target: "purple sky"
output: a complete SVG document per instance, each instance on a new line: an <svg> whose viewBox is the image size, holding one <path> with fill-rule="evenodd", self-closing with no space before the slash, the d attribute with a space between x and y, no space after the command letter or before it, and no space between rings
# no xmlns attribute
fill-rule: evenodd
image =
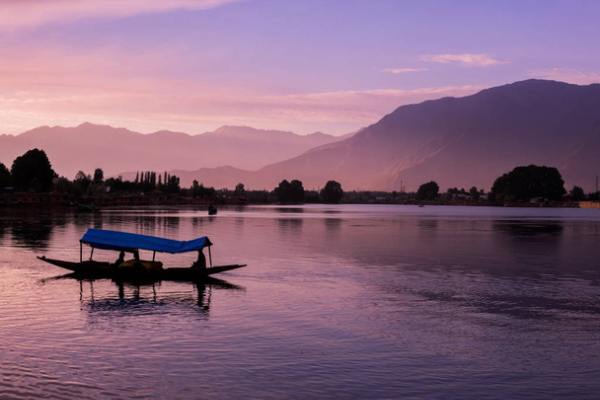
<svg viewBox="0 0 600 400"><path fill-rule="evenodd" d="M375 121L400 105L444 96L468 94L482 88L534 77L562 80L582 84L600 82L600 1L460 1L324 0L320 1L248 0L3 0L0 10L0 133L18 133L38 125L76 125L85 121L129 127L143 132L167 129L198 133L226 124L239 124L309 133L318 130L334 134L348 133Z"/></svg>

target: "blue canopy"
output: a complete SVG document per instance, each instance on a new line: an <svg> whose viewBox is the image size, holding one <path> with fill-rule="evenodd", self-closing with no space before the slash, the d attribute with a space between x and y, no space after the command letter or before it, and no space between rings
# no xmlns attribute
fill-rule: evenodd
<svg viewBox="0 0 600 400"><path fill-rule="evenodd" d="M174 254L201 250L207 246L213 245L206 236L188 241L180 241L156 237L123 232L95 229L89 229L79 241L98 249L131 251L140 249Z"/></svg>

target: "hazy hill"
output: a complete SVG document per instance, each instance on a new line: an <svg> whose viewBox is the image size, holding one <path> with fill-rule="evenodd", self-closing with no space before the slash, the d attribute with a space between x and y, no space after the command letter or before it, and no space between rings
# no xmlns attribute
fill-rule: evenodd
<svg viewBox="0 0 600 400"><path fill-rule="evenodd" d="M143 134L120 128L87 123L74 127L40 127L16 136L0 135L0 161L10 167L14 158L31 148L38 147L46 151L55 169L61 174L72 178L80 169L90 173L97 167L102 167L108 176L126 171L145 170L196 169L202 167L216 167L224 165L232 165L239 168L256 169L271 163L284 160L298 155L311 148L338 140L333 136L319 133L303 136L289 132L270 130L263 130L239 126L224 126L215 131L196 135L167 131L160 131L150 134Z"/></svg>
<svg viewBox="0 0 600 400"><path fill-rule="evenodd" d="M528 80L485 90L470 96L459 98L445 98L400 107L376 123L361 130L350 138L318 147L296 157L264 167L255 173L246 175L246 185L260 188L271 188L282 178L297 178L302 180L306 187L321 187L327 179L337 179L347 188L399 190L402 181L407 190L413 190L426 181L436 179L443 189L455 186L468 188L472 185L489 188L496 177L518 165L535 163L559 167L568 185L578 184L591 191L596 176L600 171L600 84L581 86L546 80ZM194 177L209 184L234 180L213 171L204 170L186 174L186 178ZM225 171L241 176L240 171Z"/></svg>
<svg viewBox="0 0 600 400"><path fill-rule="evenodd" d="M106 126L84 124L74 128L41 127L17 136L0 136L0 160L9 165L16 156L33 147L45 148L58 172L72 177L79 169L90 171L99 165L108 175L141 169L176 170L184 185L189 185L193 179L218 187L233 187L239 181L252 188L272 188L282 179L301 179L307 188L321 188L327 179L337 179L347 189L372 189L399 190L402 183L407 190L414 190L425 181L436 180L442 188L475 186L489 188L496 177L516 166L534 163L558 167L570 188L574 183L591 191L600 165L600 84L581 86L546 80L529 80L484 90L476 94L460 98L445 98L400 107L377 122L342 140L319 133L303 136L285 132L226 126L212 132L194 136L176 132L162 131L147 135Z"/></svg>

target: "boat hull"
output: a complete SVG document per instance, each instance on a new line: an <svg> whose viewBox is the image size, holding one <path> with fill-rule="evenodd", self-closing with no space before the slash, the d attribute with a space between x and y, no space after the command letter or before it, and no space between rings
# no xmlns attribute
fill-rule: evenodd
<svg viewBox="0 0 600 400"><path fill-rule="evenodd" d="M74 276L85 279L99 279L103 278L112 279L130 279L153 280L192 281L200 281L208 279L211 275L244 267L247 265L243 264L236 264L210 267L205 269L189 268L169 268L154 270L147 270L143 268L118 268L113 264L106 262L90 261L74 262L52 259L43 256L38 258L43 261L58 267L66 269L73 272Z"/></svg>

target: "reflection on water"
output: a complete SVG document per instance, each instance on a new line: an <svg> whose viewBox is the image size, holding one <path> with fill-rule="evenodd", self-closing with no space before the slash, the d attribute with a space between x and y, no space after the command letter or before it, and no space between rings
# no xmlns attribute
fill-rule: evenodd
<svg viewBox="0 0 600 400"><path fill-rule="evenodd" d="M517 238L524 236L561 236L563 229L563 223L560 221L522 221L509 220L505 221L496 221L494 225L494 229L501 232L506 232L509 236Z"/></svg>
<svg viewBox="0 0 600 400"><path fill-rule="evenodd" d="M490 314L495 314L524 319L566 319L591 317L596 318L600 317L600 305L596 299L578 300L530 295L488 295L469 298L456 293L420 291L416 293L425 299L434 302L449 302L466 309L470 309L476 312Z"/></svg>
<svg viewBox="0 0 600 400"><path fill-rule="evenodd" d="M94 289L94 282L110 281L105 279L80 279L73 272L40 280L41 284L49 284L54 281L65 280L77 281L79 285L79 298L82 308L91 313L97 312L127 315L145 315L166 313L177 307L185 307L194 309L207 316L210 309L212 290L227 290L244 291L243 287L218 278L210 278L204 282L190 283L188 287L193 287L194 291L174 294L157 295L157 287L161 287L162 281L135 282L118 280L110 280L115 289L115 293L109 293L99 298Z"/></svg>
<svg viewBox="0 0 600 400"><path fill-rule="evenodd" d="M598 377L600 346L600 212L592 210L385 206L225 207L211 218L202 210L169 208L106 211L92 214L2 212L0 216L0 342L3 349L0 367L0 398L130 398L134 397L185 398L522 398L592 398L600 388ZM68 277L54 278L63 271L35 260L35 255L45 254L67 260L78 259L78 238L91 226L185 239L206 234L214 241L213 257L217 263L249 263L248 268L222 274L224 280L201 284L162 282L138 284L106 280L80 281ZM163 255L161 259L167 266L189 265L194 255ZM98 258L114 259L111 252L98 252Z"/></svg>
<svg viewBox="0 0 600 400"><path fill-rule="evenodd" d="M197 311L201 314L207 316L211 306L212 291L220 289L242 290L242 288L224 281L219 282L215 280L212 284L189 284L194 288L194 292L173 294L168 294L161 296L157 295L157 286L160 282L147 285L128 285L124 282L114 282L118 293L100 299L94 292L94 281L80 281L80 294L79 298L83 309L92 314L100 314L110 318L117 315L127 316L161 314L172 312L177 308L183 307ZM84 287L88 285L88 291Z"/></svg>
<svg viewBox="0 0 600 400"><path fill-rule="evenodd" d="M274 210L275 212L285 214L300 214L304 213L304 208L300 207L286 206L288 207L275 207Z"/></svg>
<svg viewBox="0 0 600 400"><path fill-rule="evenodd" d="M42 248L46 247L53 229L55 222L57 226L64 225L64 219L57 217L55 221L48 215L40 215L29 213L17 213L11 216L10 221L12 238L16 245L25 247Z"/></svg>
<svg viewBox="0 0 600 400"><path fill-rule="evenodd" d="M338 218L332 218L328 217L323 219L328 234L333 235L339 232L341 228L342 223L342 219Z"/></svg>
<svg viewBox="0 0 600 400"><path fill-rule="evenodd" d="M279 218L278 221L281 233L284 234L299 235L301 232L303 224L303 220L300 218Z"/></svg>

